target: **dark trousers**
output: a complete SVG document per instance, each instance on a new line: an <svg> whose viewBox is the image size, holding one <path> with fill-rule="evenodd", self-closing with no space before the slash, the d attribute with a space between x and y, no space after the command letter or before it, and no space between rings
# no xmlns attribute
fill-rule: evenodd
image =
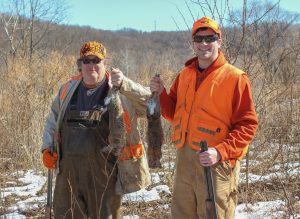
<svg viewBox="0 0 300 219"><path fill-rule="evenodd" d="M116 158L106 153L101 152L101 148L107 145L108 125L105 121L94 122L85 124L82 118L78 118L81 114L74 111L67 116L62 125L62 129L61 134L62 138L61 149L60 172L56 179L56 184L54 194L54 202L53 200L55 218L70 218L113 219L120 219L120 214L121 196L116 194L115 187L117 176L117 171Z"/></svg>

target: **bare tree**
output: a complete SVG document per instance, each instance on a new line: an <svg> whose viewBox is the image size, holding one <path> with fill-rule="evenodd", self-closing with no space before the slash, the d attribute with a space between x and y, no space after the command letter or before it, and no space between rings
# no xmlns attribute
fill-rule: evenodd
<svg viewBox="0 0 300 219"><path fill-rule="evenodd" d="M40 47L42 42L46 35L51 34L52 29L54 26L50 24L61 22L64 19L65 13L68 7L64 0L12 0L10 1L6 0L7 5L2 8L3 14L1 17L1 21L4 32L5 41L7 41L8 47L8 54L15 56L17 55L25 56L31 59L34 52L39 48L39 53L42 51Z"/></svg>

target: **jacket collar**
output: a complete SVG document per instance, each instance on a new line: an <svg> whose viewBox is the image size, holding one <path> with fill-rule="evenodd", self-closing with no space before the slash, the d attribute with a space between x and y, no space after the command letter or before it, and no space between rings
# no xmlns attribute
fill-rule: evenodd
<svg viewBox="0 0 300 219"><path fill-rule="evenodd" d="M227 61L224 55L220 50L217 58L209 67L205 69L206 72L210 72L222 66L227 63ZM199 67L198 58L196 57L194 57L185 62L185 66L190 68L194 68L198 69Z"/></svg>

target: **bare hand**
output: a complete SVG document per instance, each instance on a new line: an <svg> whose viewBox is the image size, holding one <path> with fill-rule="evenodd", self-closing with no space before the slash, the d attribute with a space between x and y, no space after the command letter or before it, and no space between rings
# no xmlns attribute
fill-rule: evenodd
<svg viewBox="0 0 300 219"><path fill-rule="evenodd" d="M199 159L202 166L211 166L217 163L220 159L220 155L218 151L214 148L209 147L207 151L200 153L199 154Z"/></svg>
<svg viewBox="0 0 300 219"><path fill-rule="evenodd" d="M151 78L150 83L150 88L151 92L157 92L159 96L163 91L164 89L164 84L160 77L157 77L155 76Z"/></svg>
<svg viewBox="0 0 300 219"><path fill-rule="evenodd" d="M117 68L111 68L111 72L110 76L111 84L116 87L119 88L120 88L120 87L122 84L124 77L124 75L122 71L121 71Z"/></svg>

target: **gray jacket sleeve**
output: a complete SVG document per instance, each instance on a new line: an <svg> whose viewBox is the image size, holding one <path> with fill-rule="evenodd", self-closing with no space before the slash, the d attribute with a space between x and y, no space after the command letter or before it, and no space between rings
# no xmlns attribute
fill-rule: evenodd
<svg viewBox="0 0 300 219"><path fill-rule="evenodd" d="M150 98L151 94L150 88L147 88L138 83L135 82L126 77L124 77L120 90L121 94L122 94L128 98L133 105L136 111L136 113L138 117L142 117L146 116L146 114L147 100Z"/></svg>
<svg viewBox="0 0 300 219"><path fill-rule="evenodd" d="M43 141L42 145L41 150L43 150L51 146L53 146L54 142L53 141L53 137L55 130L58 116L60 108L60 101L59 97L60 95L60 91L58 95L57 95L52 103L51 109L49 113L45 123L43 137Z"/></svg>

